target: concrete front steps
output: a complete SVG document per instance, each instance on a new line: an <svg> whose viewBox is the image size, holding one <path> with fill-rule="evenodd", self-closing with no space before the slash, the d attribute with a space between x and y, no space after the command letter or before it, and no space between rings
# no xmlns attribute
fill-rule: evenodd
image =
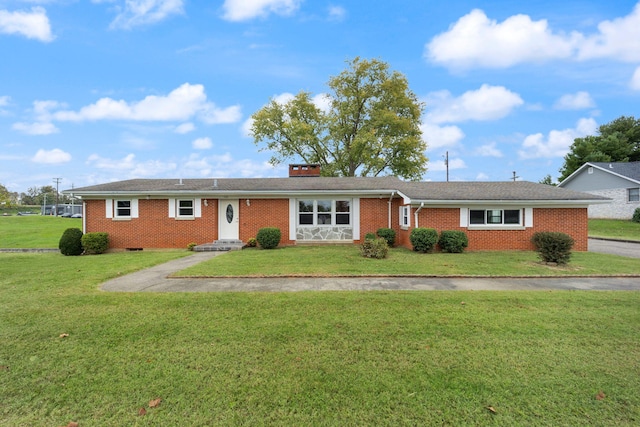
<svg viewBox="0 0 640 427"><path fill-rule="evenodd" d="M225 251L240 250L243 248L244 244L241 240L217 240L212 243L207 243L200 245L195 246L194 249L195 252Z"/></svg>

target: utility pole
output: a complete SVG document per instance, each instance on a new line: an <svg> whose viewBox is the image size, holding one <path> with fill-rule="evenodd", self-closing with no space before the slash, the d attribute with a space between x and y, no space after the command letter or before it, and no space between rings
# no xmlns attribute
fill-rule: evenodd
<svg viewBox="0 0 640 427"><path fill-rule="evenodd" d="M62 179L63 178L54 178L53 180L56 184L56 190L55 215L57 218L58 214L58 210L59 194L59 184Z"/></svg>
<svg viewBox="0 0 640 427"><path fill-rule="evenodd" d="M445 159L446 173L446 182L449 182L449 160L448 151L446 151Z"/></svg>

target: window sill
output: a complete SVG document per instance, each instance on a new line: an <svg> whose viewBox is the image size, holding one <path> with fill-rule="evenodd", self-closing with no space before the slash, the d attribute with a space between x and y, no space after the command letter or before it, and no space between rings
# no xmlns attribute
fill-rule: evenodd
<svg viewBox="0 0 640 427"><path fill-rule="evenodd" d="M175 217L175 220L182 221L190 221L195 220L195 217Z"/></svg>
<svg viewBox="0 0 640 427"><path fill-rule="evenodd" d="M469 230L525 230L526 228L525 226L519 225L470 225L466 228Z"/></svg>
<svg viewBox="0 0 640 427"><path fill-rule="evenodd" d="M131 221L132 219L132 217L115 217L111 219L114 221Z"/></svg>

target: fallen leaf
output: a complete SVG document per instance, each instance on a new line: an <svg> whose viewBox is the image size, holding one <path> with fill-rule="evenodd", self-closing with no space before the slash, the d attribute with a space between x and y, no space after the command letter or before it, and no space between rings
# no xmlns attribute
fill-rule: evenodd
<svg viewBox="0 0 640 427"><path fill-rule="evenodd" d="M146 415L147 412L145 408L143 407L141 407L138 412L139 417L140 416L142 416Z"/></svg>
<svg viewBox="0 0 640 427"><path fill-rule="evenodd" d="M466 304L463 300L461 303L461 305L465 305Z"/></svg>
<svg viewBox="0 0 640 427"><path fill-rule="evenodd" d="M606 396L602 390L600 391L599 391L595 398L597 399L595 400L603 400Z"/></svg>
<svg viewBox="0 0 640 427"><path fill-rule="evenodd" d="M69 337L69 334L67 333L63 333L58 337L63 338Z"/></svg>
<svg viewBox="0 0 640 427"><path fill-rule="evenodd" d="M491 412L491 413L496 414L497 414L497 412L494 407L490 406L488 406L485 408Z"/></svg>
<svg viewBox="0 0 640 427"><path fill-rule="evenodd" d="M158 399L151 400L148 405L150 408L154 408L159 406L162 400L161 398L156 398Z"/></svg>

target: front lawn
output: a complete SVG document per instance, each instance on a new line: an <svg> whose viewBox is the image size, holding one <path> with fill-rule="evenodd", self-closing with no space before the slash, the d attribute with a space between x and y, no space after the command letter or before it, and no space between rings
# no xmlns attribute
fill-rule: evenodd
<svg viewBox="0 0 640 427"><path fill-rule="evenodd" d="M314 276L420 275L429 276L547 276L640 274L640 262L636 259L596 253L578 252L573 253L570 263L565 266L550 266L540 263L535 252L522 251L506 252L467 252L460 254L437 253L423 254L400 248L390 250L388 258L380 260L361 257L357 244L342 246L305 246L283 247L272 250L252 249L230 252L176 273L175 276L293 276L297 275Z"/></svg>
<svg viewBox="0 0 640 427"><path fill-rule="evenodd" d="M640 241L640 224L629 220L596 219L589 219L589 237L599 237L619 239Z"/></svg>
<svg viewBox="0 0 640 427"><path fill-rule="evenodd" d="M75 228L82 229L82 219L74 218L66 218L51 216L30 215L30 216L17 216L0 217L0 248L57 248L61 236L66 228Z"/></svg>
<svg viewBox="0 0 640 427"><path fill-rule="evenodd" d="M108 293L97 290L103 280L184 254L186 252L144 252L68 257L57 254L0 254L0 426L63 426L74 420L82 426L337 425L609 425L632 426L640 424L640 292L535 291L501 292L464 291L249 293Z"/></svg>

